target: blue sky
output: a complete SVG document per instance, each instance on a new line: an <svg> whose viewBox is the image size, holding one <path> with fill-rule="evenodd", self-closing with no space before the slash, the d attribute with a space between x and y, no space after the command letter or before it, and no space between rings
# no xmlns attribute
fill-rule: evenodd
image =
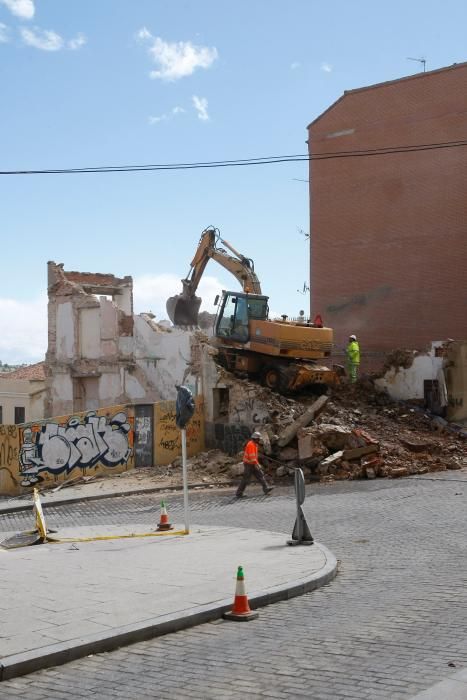
<svg viewBox="0 0 467 700"><path fill-rule="evenodd" d="M306 125L348 89L402 77L421 69L406 57L426 57L428 70L467 60L465 36L467 5L463 0L353 0L238 0L231 2L213 0L0 0L0 170L39 169L128 164L188 162L245 158L306 152ZM136 311L152 310L160 318L164 317L164 298L178 289L177 280L186 275L201 231L210 224L219 227L223 236L253 260L273 311L295 315L308 305L308 298L297 292L308 279L308 248L298 229L308 230L308 194L306 162L227 169L116 174L0 176L0 218L2 237L0 260L0 360L14 362L41 360L46 349L46 261L52 259L70 269L134 275ZM218 287L235 288L236 282L211 262L201 291L208 309Z"/></svg>

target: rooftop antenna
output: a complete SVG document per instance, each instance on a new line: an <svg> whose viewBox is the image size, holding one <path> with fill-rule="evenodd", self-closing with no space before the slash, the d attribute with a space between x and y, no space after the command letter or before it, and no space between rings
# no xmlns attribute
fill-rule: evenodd
<svg viewBox="0 0 467 700"><path fill-rule="evenodd" d="M421 63L423 66L423 72L426 72L426 59L423 57L419 58L407 57L407 60L415 61Z"/></svg>

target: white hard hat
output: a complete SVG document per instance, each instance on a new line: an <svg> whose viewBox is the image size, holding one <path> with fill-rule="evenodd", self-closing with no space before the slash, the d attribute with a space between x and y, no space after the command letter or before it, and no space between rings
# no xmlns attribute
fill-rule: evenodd
<svg viewBox="0 0 467 700"><path fill-rule="evenodd" d="M357 340L356 335L353 334L349 336L349 339L357 341L355 340Z"/></svg>
<svg viewBox="0 0 467 700"><path fill-rule="evenodd" d="M256 440L260 440L262 436L260 435L262 434L257 431L256 431L252 433L251 439Z"/></svg>

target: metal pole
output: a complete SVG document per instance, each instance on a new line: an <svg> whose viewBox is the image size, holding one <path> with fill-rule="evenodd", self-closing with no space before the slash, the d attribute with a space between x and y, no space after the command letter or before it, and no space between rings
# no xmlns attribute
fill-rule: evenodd
<svg viewBox="0 0 467 700"><path fill-rule="evenodd" d="M189 512L188 489L187 464L187 452L186 433L186 429L181 429L182 451L182 458L183 480L184 509L185 530L186 534L189 534Z"/></svg>
<svg viewBox="0 0 467 700"><path fill-rule="evenodd" d="M304 500L301 500L302 495L300 489L300 470L296 467L294 474L294 482L296 499L297 517L297 539L299 543L302 541L303 535L303 528L301 516L301 504Z"/></svg>

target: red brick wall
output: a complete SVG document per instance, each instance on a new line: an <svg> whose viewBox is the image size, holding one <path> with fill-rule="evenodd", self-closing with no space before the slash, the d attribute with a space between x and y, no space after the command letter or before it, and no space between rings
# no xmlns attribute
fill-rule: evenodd
<svg viewBox="0 0 467 700"><path fill-rule="evenodd" d="M424 349L433 340L448 338L467 339L467 146L402 154L310 161L311 258L311 315L322 312L326 325L334 326L337 349L344 347L348 334L357 333L363 351L373 356L398 347ZM309 126L309 154L425 144L467 139L467 63L451 68L345 93L331 108Z"/></svg>

